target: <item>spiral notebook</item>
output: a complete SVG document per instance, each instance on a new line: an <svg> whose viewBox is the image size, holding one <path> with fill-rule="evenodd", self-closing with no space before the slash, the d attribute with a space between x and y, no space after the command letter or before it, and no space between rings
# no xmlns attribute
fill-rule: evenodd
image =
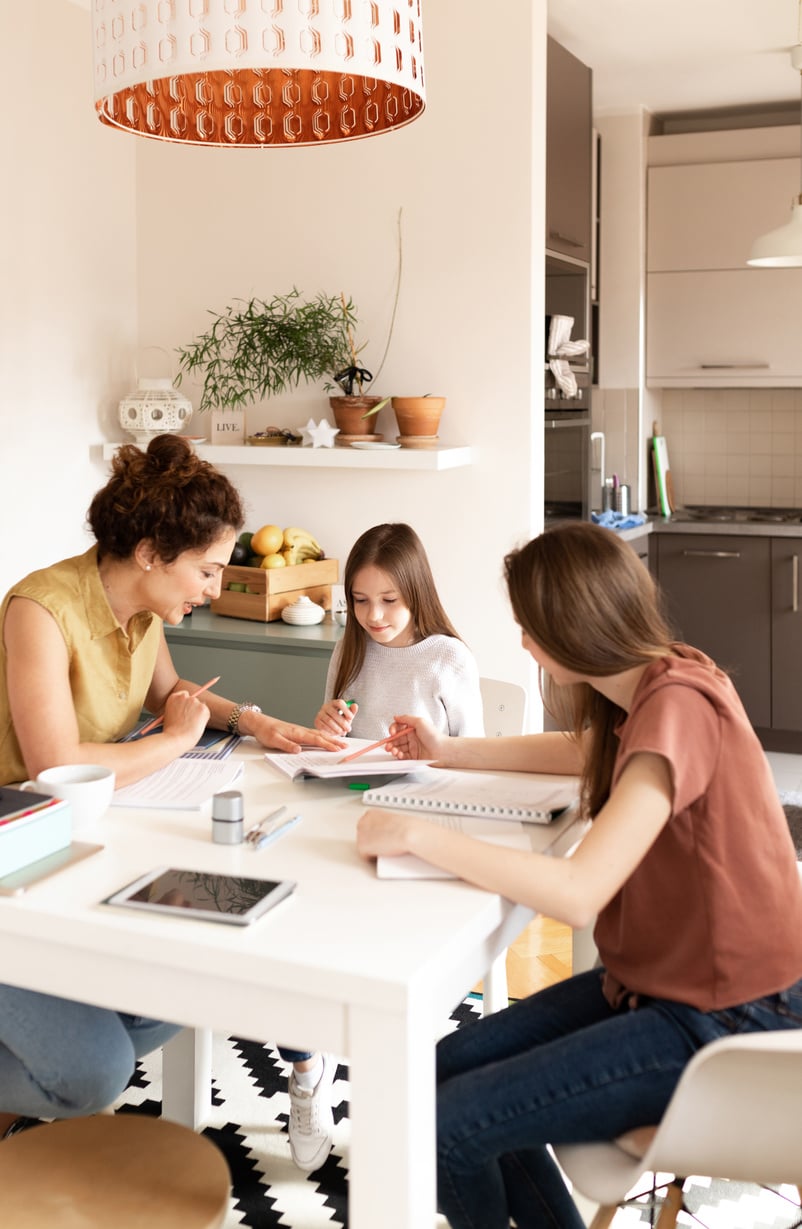
<svg viewBox="0 0 802 1229"><path fill-rule="evenodd" d="M361 796L363 805L487 819L516 820L526 823L548 823L579 799L579 786L576 778L541 774L531 775L431 769L407 781L393 783L366 791Z"/></svg>

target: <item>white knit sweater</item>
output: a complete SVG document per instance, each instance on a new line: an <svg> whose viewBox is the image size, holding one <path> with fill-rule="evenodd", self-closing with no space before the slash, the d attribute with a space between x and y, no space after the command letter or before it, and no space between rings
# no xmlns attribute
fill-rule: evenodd
<svg viewBox="0 0 802 1229"><path fill-rule="evenodd" d="M478 668L471 652L461 640L445 635L434 635L418 643L403 647L390 647L368 640L363 665L358 675L348 683L346 699L354 699L359 707L351 728L353 737L375 739L386 736L395 716L408 714L428 718L438 731L451 735L483 736L484 730ZM325 700L334 698L333 689L342 645L339 641L333 652L328 671Z"/></svg>

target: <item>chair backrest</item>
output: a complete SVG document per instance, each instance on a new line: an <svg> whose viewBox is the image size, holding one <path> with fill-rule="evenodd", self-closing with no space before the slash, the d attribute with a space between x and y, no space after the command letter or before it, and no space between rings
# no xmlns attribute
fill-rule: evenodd
<svg viewBox="0 0 802 1229"><path fill-rule="evenodd" d="M524 733L527 702L526 690L518 684L482 677L480 683L485 731L487 737L496 737Z"/></svg>
<svg viewBox="0 0 802 1229"><path fill-rule="evenodd" d="M685 1070L644 1161L644 1168L686 1175L690 1172L754 1183L796 1183L799 1179L799 1115L802 1104L802 1029L737 1035L720 1039L699 1051Z"/></svg>
<svg viewBox="0 0 802 1229"><path fill-rule="evenodd" d="M798 1184L800 1171L798 1122L802 1095L802 1028L724 1037L702 1048L686 1067L649 1148L641 1159L635 1161L613 1142L557 1146L554 1153L569 1179L584 1196L606 1205L618 1204L643 1173L656 1172L684 1177L695 1174L756 1184Z"/></svg>

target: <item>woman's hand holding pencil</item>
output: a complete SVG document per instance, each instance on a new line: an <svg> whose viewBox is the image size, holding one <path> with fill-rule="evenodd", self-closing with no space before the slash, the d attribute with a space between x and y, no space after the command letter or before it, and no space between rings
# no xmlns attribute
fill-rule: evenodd
<svg viewBox="0 0 802 1229"><path fill-rule="evenodd" d="M139 732L140 737L155 729L163 723L165 715L164 713L152 719ZM188 699L194 699L213 686L218 682L221 676L216 676L201 687L189 694ZM174 693L177 695L182 693Z"/></svg>

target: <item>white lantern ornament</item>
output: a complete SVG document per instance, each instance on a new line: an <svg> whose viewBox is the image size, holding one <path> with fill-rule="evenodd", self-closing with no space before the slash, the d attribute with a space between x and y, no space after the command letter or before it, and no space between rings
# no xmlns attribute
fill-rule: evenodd
<svg viewBox="0 0 802 1229"><path fill-rule="evenodd" d="M174 388L170 378L143 378L138 380L136 390L120 401L118 414L120 425L141 445L146 445L157 434L181 432L189 423L193 413L193 406L189 399Z"/></svg>

